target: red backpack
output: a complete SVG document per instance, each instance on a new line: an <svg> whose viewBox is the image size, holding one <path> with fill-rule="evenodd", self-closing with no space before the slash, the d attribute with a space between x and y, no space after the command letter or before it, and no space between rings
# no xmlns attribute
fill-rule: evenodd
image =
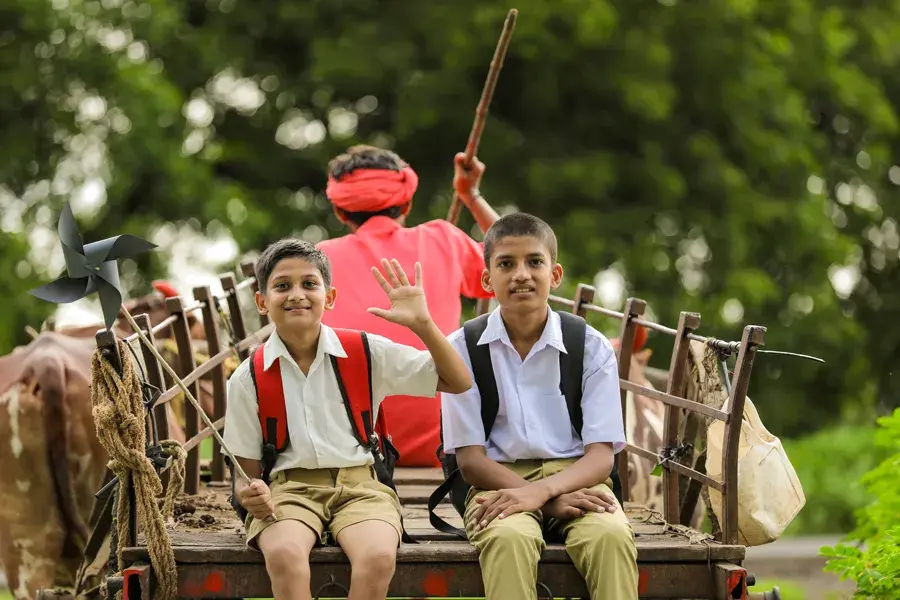
<svg viewBox="0 0 900 600"><path fill-rule="evenodd" d="M393 479L394 466L400 455L391 442L386 425L384 411L380 411L373 428L372 419L373 405L371 375L371 358L366 332L347 329L333 329L346 353L347 358L339 358L329 354L343 400L357 439L362 446L373 454L377 479L395 490ZM271 471L279 453L283 452L290 443L287 424L285 397L278 358L268 370L264 369L264 358L263 345L253 351L250 362L250 373L256 390L258 406L258 415L263 435L262 479L268 484Z"/></svg>

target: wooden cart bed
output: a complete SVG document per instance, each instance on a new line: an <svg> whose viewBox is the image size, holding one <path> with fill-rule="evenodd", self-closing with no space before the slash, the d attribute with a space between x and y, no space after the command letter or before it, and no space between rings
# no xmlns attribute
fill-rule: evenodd
<svg viewBox="0 0 900 600"><path fill-rule="evenodd" d="M246 547L243 526L228 503L228 487L214 484L206 486L199 494L182 496L176 506L176 521L170 524L170 534L178 570L180 596L187 598L227 598L272 597L261 553ZM399 597L477 597L483 594L478 558L474 548L466 542L433 529L428 521L427 498L442 478L440 470L399 468L396 475L407 531L420 543L400 545L396 574L389 593ZM698 532L670 527L659 515L633 503L626 503L626 511L635 531L639 565L641 597L652 598L684 597L685 590L691 590L694 598L718 598L710 571L716 571L725 586L729 572L744 560L745 548L739 545L723 545ZM551 543L543 553L539 577L544 595L549 590L553 597L588 597L584 585L562 545ZM315 549L311 558L313 589L324 597L340 597L349 583L349 563L340 548L329 546ZM127 598L147 597L151 575L145 541L141 535L136 547L123 549L126 560L134 565L126 573ZM438 507L438 514L453 525L462 527L461 520L451 505L446 502Z"/></svg>

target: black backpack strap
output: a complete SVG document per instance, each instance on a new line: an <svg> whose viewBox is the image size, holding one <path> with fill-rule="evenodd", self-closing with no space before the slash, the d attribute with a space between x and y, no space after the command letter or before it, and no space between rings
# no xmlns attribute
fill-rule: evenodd
<svg viewBox="0 0 900 600"><path fill-rule="evenodd" d="M481 413L486 442L489 437L499 409L499 397L488 344L479 345L478 342L486 329L490 312L466 322L463 327L464 337L472 368L473 378L481 399ZM449 493L452 502L458 513L462 516L464 512L464 499L469 487L459 470L454 454L442 455L440 447L438 451L446 479L431 494L428 501L429 521L436 530L465 539L468 538L463 530L451 525L435 513L436 508Z"/></svg>
<svg viewBox="0 0 900 600"><path fill-rule="evenodd" d="M489 313L466 322L463 328L467 350L469 355L472 368L474 382L478 389L481 401L481 413L486 442L489 437L499 409L499 397L490 354L490 344L479 345L478 341L486 329Z"/></svg>
<svg viewBox="0 0 900 600"><path fill-rule="evenodd" d="M561 321L562 337L566 352L560 352L560 390L565 396L571 422L578 437L582 438L583 420L583 414L581 405L582 397L584 351L586 334L586 322L582 317L566 312L558 311ZM612 470L610 476L613 486L612 490L615 497L622 503L622 488L618 470L618 459L614 457Z"/></svg>
<svg viewBox="0 0 900 600"><path fill-rule="evenodd" d="M449 475L432 493L429 497L428 502L428 511L430 524L437 530L447 534L456 536L462 539L468 539L465 531L452 525L437 515L435 511L437 507L442 501L451 491L456 485L466 485L458 468L455 468Z"/></svg>
<svg viewBox="0 0 900 600"><path fill-rule="evenodd" d="M578 437L582 437L583 417L581 404L582 398L583 370L586 329L586 321L581 317L570 313L559 311L563 342L566 352L559 352L560 376L560 391L565 397L571 423Z"/></svg>

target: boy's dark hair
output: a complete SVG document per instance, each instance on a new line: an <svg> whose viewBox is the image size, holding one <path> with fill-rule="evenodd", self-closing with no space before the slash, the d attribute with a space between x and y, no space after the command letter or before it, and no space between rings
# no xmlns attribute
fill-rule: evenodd
<svg viewBox="0 0 900 600"><path fill-rule="evenodd" d="M287 258L301 258L316 267L319 271L326 287L330 287L332 279L330 262L325 254L311 243L301 239L293 238L284 238L269 245L257 260L255 264L255 273L259 286L260 294L266 294L268 278L279 262Z"/></svg>
<svg viewBox="0 0 900 600"><path fill-rule="evenodd" d="M399 171L408 165L397 154L389 150L383 149L368 145L356 145L351 147L345 152L333 158L328 165L328 176L336 180L358 169L378 169ZM360 226L373 216L384 216L395 219L402 215L405 206L393 206L377 212L351 212L342 210L341 212L348 221Z"/></svg>
<svg viewBox="0 0 900 600"><path fill-rule="evenodd" d="M518 212L505 215L494 222L485 234L483 242L483 249L485 265L489 268L495 244L499 243L502 239L508 237L529 236L537 238L547 249L552 262L556 262L558 249L557 238L551 227L544 221L537 217L527 213Z"/></svg>

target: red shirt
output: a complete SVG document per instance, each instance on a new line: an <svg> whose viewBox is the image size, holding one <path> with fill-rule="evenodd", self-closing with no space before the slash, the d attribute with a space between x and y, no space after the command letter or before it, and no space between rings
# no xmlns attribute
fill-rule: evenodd
<svg viewBox="0 0 900 600"><path fill-rule="evenodd" d="M372 265L381 268L381 258L396 258L412 282L417 260L422 266L425 292L431 316L440 330L447 336L461 326L461 296L472 298L487 298L493 296L482 288L481 279L484 268L482 244L474 240L457 227L444 220L433 220L414 227L404 227L392 219L380 216L371 218L354 233L321 242L318 246L330 258L337 295L334 310L324 312L323 321L327 326L357 329L381 335L396 342L423 349L422 341L407 328L388 322L365 311L370 307L389 308L387 298L370 271ZM440 441L440 395L434 399L402 396L388 397L382 405L393 441L401 455L398 466L440 466L435 454Z"/></svg>

